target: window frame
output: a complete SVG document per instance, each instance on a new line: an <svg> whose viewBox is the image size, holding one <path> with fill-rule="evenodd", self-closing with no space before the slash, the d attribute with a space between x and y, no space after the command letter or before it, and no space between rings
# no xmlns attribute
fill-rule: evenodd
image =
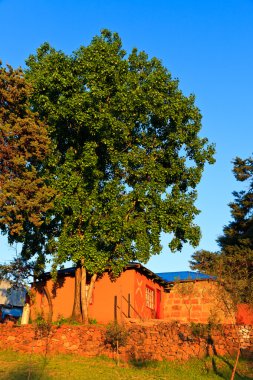
<svg viewBox="0 0 253 380"><path fill-rule="evenodd" d="M145 301L146 307L147 307L151 310L155 310L155 289L148 285L146 285L145 292Z"/></svg>

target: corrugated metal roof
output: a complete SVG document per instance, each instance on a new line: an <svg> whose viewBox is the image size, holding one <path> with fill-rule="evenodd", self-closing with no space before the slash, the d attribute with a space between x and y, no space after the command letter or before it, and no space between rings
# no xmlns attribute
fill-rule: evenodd
<svg viewBox="0 0 253 380"><path fill-rule="evenodd" d="M214 279L214 277L199 272L187 271L180 271L176 272L171 272L155 273L163 279L168 282L196 280L210 279Z"/></svg>

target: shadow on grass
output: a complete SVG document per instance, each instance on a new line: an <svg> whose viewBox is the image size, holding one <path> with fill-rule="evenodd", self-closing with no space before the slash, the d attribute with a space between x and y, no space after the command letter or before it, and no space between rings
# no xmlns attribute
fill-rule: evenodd
<svg viewBox="0 0 253 380"><path fill-rule="evenodd" d="M210 374L212 373L221 379L226 380L230 379L231 374L233 369L233 364L225 357L214 356L209 361L210 365L209 370L211 370ZM140 369L155 369L161 366L161 362L156 361L152 360L143 360L133 359L128 363L133 367ZM249 366L249 360L246 365L246 362L244 367L241 363L241 366L236 370L235 380L253 380L253 373L251 374L251 368ZM187 362L183 363L187 366L187 363ZM190 366L192 362L188 362ZM193 362L192 364L193 366L195 362Z"/></svg>
<svg viewBox="0 0 253 380"><path fill-rule="evenodd" d="M0 373L0 380L47 380L52 379L46 373L46 368L48 361L45 359L41 360L43 361L37 362L32 362L30 363L28 362L24 364L19 364L16 366L7 370L6 373Z"/></svg>
<svg viewBox="0 0 253 380"><path fill-rule="evenodd" d="M212 362L211 360L212 364L212 368L214 373L221 378L226 380L226 376L225 378L220 370L219 372L215 359L215 357L212 357Z"/></svg>
<svg viewBox="0 0 253 380"><path fill-rule="evenodd" d="M233 370L233 365L228 359L224 357L215 356L213 357L212 358L212 368L214 373L222 379L226 380L227 378L228 380L228 370L231 374ZM235 374L235 380L252 380L253 378L253 374L249 377L248 375L242 374L240 369L237 369L236 373ZM226 367L222 366L220 370L219 368L221 367L216 363L218 360L226 365Z"/></svg>
<svg viewBox="0 0 253 380"><path fill-rule="evenodd" d="M141 369L152 368L156 368L158 367L160 362L153 360L143 360L133 359L129 361L129 364L133 367Z"/></svg>
<svg viewBox="0 0 253 380"><path fill-rule="evenodd" d="M51 378L47 376L46 376L43 370L42 370L35 368L30 369L26 366L20 366L18 367L13 369L9 371L5 374L0 374L0 379L3 380L48 380Z"/></svg>

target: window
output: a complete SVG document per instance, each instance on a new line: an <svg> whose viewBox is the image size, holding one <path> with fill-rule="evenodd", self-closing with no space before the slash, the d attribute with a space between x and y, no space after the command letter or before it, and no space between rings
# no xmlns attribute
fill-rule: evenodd
<svg viewBox="0 0 253 380"><path fill-rule="evenodd" d="M155 293L153 289L147 286L146 289L146 306L149 307L149 308L154 310L155 306L155 301L154 303L155 297Z"/></svg>

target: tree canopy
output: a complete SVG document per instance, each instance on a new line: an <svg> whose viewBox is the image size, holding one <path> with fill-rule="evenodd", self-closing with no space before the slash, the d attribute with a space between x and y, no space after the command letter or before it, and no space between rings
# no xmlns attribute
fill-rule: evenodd
<svg viewBox="0 0 253 380"><path fill-rule="evenodd" d="M235 304L245 302L253 305L253 160L251 157L244 160L237 157L233 162L234 166L233 171L235 176L238 181L246 181L249 189L238 192L233 192L234 200L229 205L233 219L223 230L223 235L220 236L217 241L220 248L219 252L198 251L193 255L192 268L197 269L209 274L215 275L221 280L225 287L231 294Z"/></svg>
<svg viewBox="0 0 253 380"><path fill-rule="evenodd" d="M26 78L33 90L29 95L29 106L19 98L15 101L13 111L9 101L2 100L8 111L13 112L13 121L4 125L3 130L10 127L14 138L8 143L13 145L8 154L21 158L26 144L19 136L20 131L15 131L15 126L19 127L25 116L28 133L40 133L41 137L31 137L28 152L22 162L21 172L16 177L22 179L13 192L15 201L14 214L8 223L2 219L2 229L8 228L17 221L17 233L23 232L22 257L30 258L39 252L43 261L45 253L52 252L55 265L71 260L81 269L83 301L82 310L87 309L88 301L86 294L87 273L92 276L91 285L98 275L110 268L112 275L118 275L130 261L137 260L144 263L153 255L161 251L160 236L162 232L171 234L170 250L180 250L185 242L195 246L199 243L200 229L193 221L199 212L195 205L197 194L196 187L201 178L205 163L213 163L214 148L206 139L199 136L201 125L201 113L195 105L194 95L184 96L177 82L157 58L149 59L146 53L133 49L129 55L123 50L121 40L117 34L104 29L100 36L96 36L88 46L82 46L71 55L56 50L46 42L27 61ZM22 197L25 193L32 202L22 202L22 211L26 217L19 219L18 199L17 194L22 192ZM5 173L5 189L11 186ZM19 109L21 103L23 115L20 120ZM32 175L31 186L28 185L28 177ZM8 202L3 201L1 208L7 207ZM40 122L34 125L30 123L39 118ZM52 194L53 205L47 203ZM8 162L12 162L12 156L5 157Z"/></svg>
<svg viewBox="0 0 253 380"><path fill-rule="evenodd" d="M89 272L101 272L108 265L116 272L120 270L131 260L147 261L150 255L160 253L160 231L175 234L169 246L172 250L181 249L183 243L198 244L200 233L199 228L192 222L198 211L194 204L197 195L195 190L206 162L213 162L213 147L207 145L207 139L198 136L201 126L201 115L194 103L194 96L185 97L178 88L178 81L173 79L157 58L149 60L146 54L135 49L127 56L121 45L121 41L118 35L105 30L86 47L82 46L70 56L54 49L46 43L37 50L37 54L29 57L27 75L34 88L32 103L34 108L47 123L55 146L51 168L54 173L54 185L61 195L56 199L55 210L61 217L61 230L57 249L59 262L70 258L75 262L83 259Z"/></svg>

